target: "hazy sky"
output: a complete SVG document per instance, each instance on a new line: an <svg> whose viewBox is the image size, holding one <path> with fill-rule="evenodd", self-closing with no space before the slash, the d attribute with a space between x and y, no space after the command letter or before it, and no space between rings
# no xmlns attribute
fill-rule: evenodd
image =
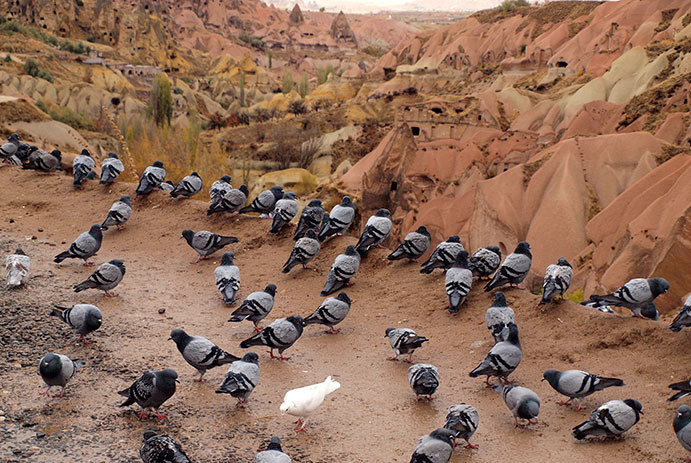
<svg viewBox="0 0 691 463"><path fill-rule="evenodd" d="M502 0L313 0L317 5L332 9L342 9L345 11L355 11L387 9L398 10L411 10L415 9L424 10L459 11L471 11L492 8L498 6ZM312 0L302 0L306 4L311 2ZM532 3L536 3L538 0L528 0ZM541 0L540 3L544 3L545 0Z"/></svg>

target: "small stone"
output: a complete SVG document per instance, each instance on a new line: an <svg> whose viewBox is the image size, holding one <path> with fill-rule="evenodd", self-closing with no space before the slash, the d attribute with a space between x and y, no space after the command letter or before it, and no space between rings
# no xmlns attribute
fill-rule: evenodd
<svg viewBox="0 0 691 463"><path fill-rule="evenodd" d="M44 230L40 228L39 227L38 232L43 232Z"/></svg>
<svg viewBox="0 0 691 463"><path fill-rule="evenodd" d="M9 222L9 223L13 224L11 223L15 223L14 219L10 219Z"/></svg>
<svg viewBox="0 0 691 463"><path fill-rule="evenodd" d="M160 308L159 310L158 308L158 313L160 314L164 314L166 311L166 309L164 308Z"/></svg>
<svg viewBox="0 0 691 463"><path fill-rule="evenodd" d="M41 438L45 437L46 435L45 433L41 432L37 432L36 434L36 438L40 439Z"/></svg>

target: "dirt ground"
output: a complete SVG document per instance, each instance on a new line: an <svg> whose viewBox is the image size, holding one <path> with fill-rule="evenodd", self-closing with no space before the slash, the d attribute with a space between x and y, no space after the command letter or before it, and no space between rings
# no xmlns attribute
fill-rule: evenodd
<svg viewBox="0 0 691 463"><path fill-rule="evenodd" d="M128 270L113 299L93 290L75 294L71 288L93 271L72 260L57 266L51 259L93 223L101 223L110 205L124 193L134 193L133 184L117 184L107 189L92 181L75 192L67 175L43 175L8 167L0 169L0 247L2 259L19 244L33 258L28 288L0 293L0 462L39 461L136 462L143 431L155 429L175 437L195 462L251 462L257 449L273 435L281 436L285 451L297 462L408 462L418 437L442 425L448 407L464 401L480 409L480 427L472 440L480 450L457 449L451 462L613 461L661 462L680 461L686 454L674 435L672 423L678 403L667 403L669 383L690 377L691 331L667 332L670 317L654 322L604 314L568 302L548 307L544 312L537 308L538 297L519 289L507 290L507 299L516 312L524 356L512 379L536 391L543 401L538 425L518 430L500 396L467 374L483 359L491 345L483 316L492 299L477 286L458 315L446 312L443 274L420 275L416 264L385 262L386 250L374 250L363 263L348 292L354 304L338 335L326 335L321 327L311 326L287 354L293 357L288 362L271 361L264 349L255 349L260 355L261 380L246 410L236 409L234 398L214 393L227 368L211 369L204 384L192 382L197 372L184 362L168 335L174 327L209 338L231 353L243 355L238 343L252 333L251 323L233 324L226 322L232 309L223 305L212 276L220 257L192 266L196 255L179 236L183 227L239 236L240 242L231 246L242 275L240 298L273 282L278 288L275 307L268 320L295 313L309 315L323 299L318 295L334 257L357 238L342 236L326 243L316 259L317 271L294 269L288 276L279 272L294 243L288 235L268 236L270 221L251 217L205 216L205 202L172 199L162 192L134 200L134 214L125 231L107 230L96 263L122 258ZM441 372L441 384L434 401L417 403L407 381L408 363L385 361L392 354L383 332L388 327L409 327L432 339L416 353L415 360L436 365ZM593 408L609 399L635 398L643 404L643 418L621 441L578 442L570 434L570 429L584 420ZM118 408L123 399L116 392L128 386L144 369L173 367L180 375L179 391L160 409L169 419L140 421L132 408ZM576 368L625 379L627 386L598 392L587 400L586 409L578 412L558 406L559 395L539 379L546 368ZM279 405L286 390L321 381L329 374L342 383L341 389L331 395L307 423L307 432L296 434L288 417L280 418ZM44 385L37 373L38 360L49 350L85 360L86 366L73 380L62 399L41 396ZM87 346L78 343L70 328L48 315L51 304L94 303L104 314L103 327L91 336L96 342Z"/></svg>

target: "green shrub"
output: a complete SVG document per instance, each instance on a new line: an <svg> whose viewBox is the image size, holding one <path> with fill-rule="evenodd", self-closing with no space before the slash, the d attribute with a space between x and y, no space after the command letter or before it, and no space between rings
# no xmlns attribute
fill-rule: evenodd
<svg viewBox="0 0 691 463"><path fill-rule="evenodd" d="M40 70L39 70L36 76L37 77L45 80L52 83L53 79L51 73L46 70L42 69Z"/></svg>
<svg viewBox="0 0 691 463"><path fill-rule="evenodd" d="M173 94L179 95L183 95L184 93L184 91L180 88L177 87L172 90Z"/></svg>
<svg viewBox="0 0 691 463"><path fill-rule="evenodd" d="M304 114L308 111L305 105L302 100L296 100L289 103L288 112L293 114L295 115Z"/></svg>
<svg viewBox="0 0 691 463"><path fill-rule="evenodd" d="M23 68L25 73L33 77L37 76L40 70L40 67L37 61L36 61L32 58L28 58L25 62Z"/></svg>
<svg viewBox="0 0 691 463"><path fill-rule="evenodd" d="M585 295L583 290L582 289L578 289L568 294L565 294L565 299L567 299L575 303L579 304L585 300Z"/></svg>
<svg viewBox="0 0 691 463"><path fill-rule="evenodd" d="M172 103L171 85L170 81L165 73L159 72L154 78L150 94L151 101L150 101L152 116L157 125L162 126L167 123L169 126L171 121L173 108Z"/></svg>
<svg viewBox="0 0 691 463"><path fill-rule="evenodd" d="M290 71L286 71L283 75L282 82L282 92L283 94L287 94L291 92L293 90L294 86L294 81L292 73Z"/></svg>
<svg viewBox="0 0 691 463"><path fill-rule="evenodd" d="M73 53L78 54L86 54L92 51L91 47L87 46L85 47L82 42L78 42L75 44L74 42L67 40L61 44L60 49Z"/></svg>
<svg viewBox="0 0 691 463"><path fill-rule="evenodd" d="M530 6L527 0L503 0L499 7L503 11L512 11L520 7Z"/></svg>
<svg viewBox="0 0 691 463"><path fill-rule="evenodd" d="M264 49L264 45L263 38L262 36L251 36L247 34L241 34L239 37L242 41L246 43L255 48L262 50Z"/></svg>
<svg viewBox="0 0 691 463"><path fill-rule="evenodd" d="M11 61L11 56L8 52L5 56L4 61L6 63L10 63Z"/></svg>
<svg viewBox="0 0 691 463"><path fill-rule="evenodd" d="M329 74L334 73L334 69L332 65L328 64L325 68L319 69L317 71L317 76L318 84L320 85L326 82L328 79Z"/></svg>

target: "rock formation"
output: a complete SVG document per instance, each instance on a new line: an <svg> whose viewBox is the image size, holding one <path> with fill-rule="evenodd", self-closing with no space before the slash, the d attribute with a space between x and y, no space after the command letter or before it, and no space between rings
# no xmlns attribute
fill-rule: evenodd
<svg viewBox="0 0 691 463"><path fill-rule="evenodd" d="M357 43L355 36L351 28L347 18L343 12L341 11L334 19L330 26L331 35L334 39L338 41L349 42L353 44Z"/></svg>
<svg viewBox="0 0 691 463"><path fill-rule="evenodd" d="M294 25L300 25L300 24L304 23L304 17L300 8L298 4L296 3L293 8L290 14L289 19L291 24Z"/></svg>

